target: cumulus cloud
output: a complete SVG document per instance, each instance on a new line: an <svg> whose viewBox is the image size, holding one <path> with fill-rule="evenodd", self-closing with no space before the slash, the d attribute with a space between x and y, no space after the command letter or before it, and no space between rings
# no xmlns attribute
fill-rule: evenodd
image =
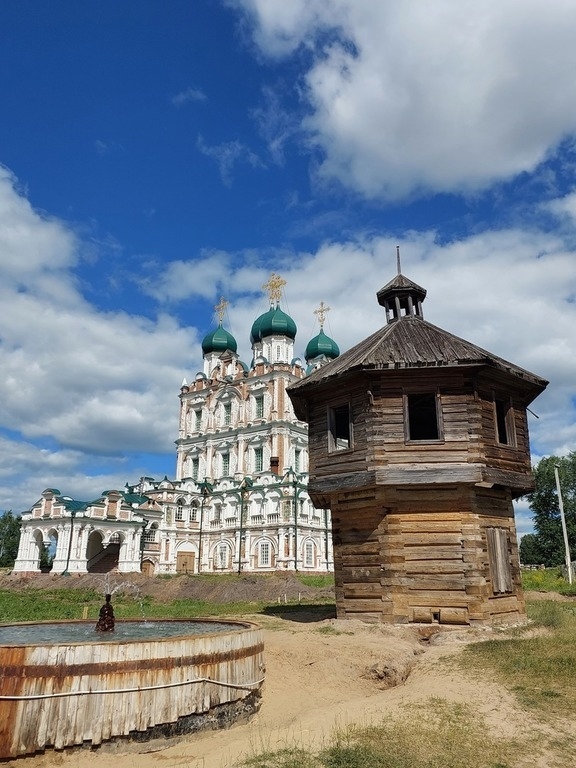
<svg viewBox="0 0 576 768"><path fill-rule="evenodd" d="M576 34L576 15L571 0L510 0L504 4L498 0L423 3L418 0L298 0L235 0L234 5L242 9L252 24L254 41L265 55L279 58L305 50L309 56L303 86L309 109L302 123L322 155L317 174L326 181L335 180L369 198L396 199L430 191L470 192L538 167L564 139L576 132L576 115L571 105L576 101L576 48L572 42Z"/></svg>
<svg viewBox="0 0 576 768"><path fill-rule="evenodd" d="M79 291L74 271L82 245L68 225L33 209L8 171L0 173L0 325L0 421L7 441L14 435L25 438L22 444L14 437L15 450L3 454L0 472L5 475L11 471L5 504L29 482L23 478L30 472L37 497L39 479L50 474L81 477L81 457L106 456L118 463L127 452L152 453L173 452L177 392L182 376L181 361L200 357L194 328L183 328L172 318L164 314L153 320L119 311L104 313L87 302ZM17 510L22 503L8 504ZM50 447L41 447L47 439Z"/></svg>
<svg viewBox="0 0 576 768"><path fill-rule="evenodd" d="M204 251L199 258L195 259L174 261L166 265L154 279L149 278L141 282L142 289L149 295L164 303L178 302L196 296L211 298L226 285L226 279L232 255L223 251Z"/></svg>

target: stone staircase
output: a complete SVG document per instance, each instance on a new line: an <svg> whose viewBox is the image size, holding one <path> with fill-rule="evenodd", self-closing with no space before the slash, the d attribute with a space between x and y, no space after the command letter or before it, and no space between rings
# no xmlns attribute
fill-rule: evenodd
<svg viewBox="0 0 576 768"><path fill-rule="evenodd" d="M89 565L88 570L89 573L108 573L116 569L118 565L120 546L119 544L110 544L106 548L102 557L98 559L94 563Z"/></svg>

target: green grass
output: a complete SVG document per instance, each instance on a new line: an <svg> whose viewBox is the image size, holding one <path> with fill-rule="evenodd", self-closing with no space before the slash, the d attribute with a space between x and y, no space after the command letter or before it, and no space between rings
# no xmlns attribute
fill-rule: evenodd
<svg viewBox="0 0 576 768"><path fill-rule="evenodd" d="M321 620L335 615L334 603L294 601L279 605L275 602L261 601L217 603L191 599L178 599L168 603L161 602L150 597L118 592L112 598L117 620L144 617L150 619L212 617L222 617L251 614L265 614L296 618L306 612L309 620ZM97 591L64 588L47 590L28 588L20 591L0 590L0 622L37 621L47 621L67 619L81 619L86 609L88 619L96 619L103 600L102 594Z"/></svg>
<svg viewBox="0 0 576 768"><path fill-rule="evenodd" d="M473 644L465 648L459 662L468 670L473 669L501 682L514 692L522 705L538 711L540 716L554 716L565 717L567 712L573 712L576 707L576 647L574 641L576 634L576 604L542 600L528 604L528 614L534 623L513 636ZM526 635L533 626L543 628L541 633Z"/></svg>
<svg viewBox="0 0 576 768"><path fill-rule="evenodd" d="M472 708L433 698L421 705L405 707L397 714L378 725L366 727L351 727L335 733L329 746L315 753L297 747L265 752L251 757L240 764L244 768L472 768L511 768L517 758L526 754L534 744L522 743L512 740L500 740L488 739L484 723Z"/></svg>
<svg viewBox="0 0 576 768"><path fill-rule="evenodd" d="M567 596L576 596L576 580L572 585L563 577L561 568L552 568L522 572L522 585L525 590L545 592L555 592Z"/></svg>
<svg viewBox="0 0 576 768"><path fill-rule="evenodd" d="M298 579L303 585L318 588L334 588L334 578L333 574L301 574L299 573L297 577Z"/></svg>

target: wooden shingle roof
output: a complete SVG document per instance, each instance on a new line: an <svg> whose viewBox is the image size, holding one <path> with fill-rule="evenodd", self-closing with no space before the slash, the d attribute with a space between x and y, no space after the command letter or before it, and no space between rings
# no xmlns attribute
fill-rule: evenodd
<svg viewBox="0 0 576 768"><path fill-rule="evenodd" d="M548 382L544 379L426 321L419 316L407 316L391 322L332 361L314 371L301 381L290 386L290 392L299 393L316 384L320 384L353 371L418 368L429 367L486 366L494 368L525 381L537 390L536 394L545 388Z"/></svg>

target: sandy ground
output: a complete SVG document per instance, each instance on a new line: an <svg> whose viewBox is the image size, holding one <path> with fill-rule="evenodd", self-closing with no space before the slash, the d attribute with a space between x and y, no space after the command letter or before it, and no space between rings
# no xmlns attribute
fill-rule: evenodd
<svg viewBox="0 0 576 768"><path fill-rule="evenodd" d="M366 724L380 721L403 706L439 697L449 701L471 703L484 717L492 735L521 737L540 727L518 708L511 694L495 683L477 681L444 660L458 653L467 642L494 636L491 630L453 629L429 636L432 628L392 627L331 619L308 621L260 616L255 618L265 627L266 679L261 709L250 721L226 730L192 735L183 739L134 744L106 745L97 750L49 751L45 754L4 763L15 768L107 768L112 764L117 768L228 768L238 765L242 757L267 749L276 749L290 745L320 747L328 742L334 729L350 723ZM530 763L535 766L550 766L549 757Z"/></svg>

